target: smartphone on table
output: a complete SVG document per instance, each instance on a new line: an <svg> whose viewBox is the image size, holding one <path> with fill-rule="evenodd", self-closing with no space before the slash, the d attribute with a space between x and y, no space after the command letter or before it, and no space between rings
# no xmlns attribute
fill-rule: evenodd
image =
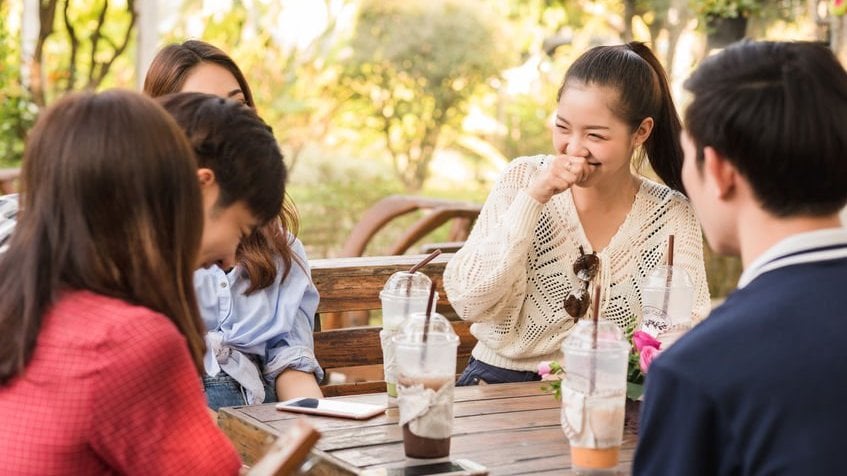
<svg viewBox="0 0 847 476"><path fill-rule="evenodd" d="M381 405L336 400L309 398L296 398L282 402L276 403L276 409L286 411L318 415L329 416L361 420L370 418L385 412L387 406Z"/></svg>
<svg viewBox="0 0 847 476"><path fill-rule="evenodd" d="M370 469L361 472L362 476L425 476L429 475L446 476L470 476L487 475L488 471L485 467L475 462L465 459L456 459L447 461L427 462L419 464Z"/></svg>

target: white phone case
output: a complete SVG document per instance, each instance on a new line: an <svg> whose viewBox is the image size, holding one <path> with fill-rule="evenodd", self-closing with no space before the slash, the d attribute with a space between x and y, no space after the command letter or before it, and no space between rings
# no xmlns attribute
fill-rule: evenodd
<svg viewBox="0 0 847 476"><path fill-rule="evenodd" d="M385 412L387 406L339 400L320 399L308 398L297 398L275 404L278 410L310 414L355 419L360 420L369 418Z"/></svg>

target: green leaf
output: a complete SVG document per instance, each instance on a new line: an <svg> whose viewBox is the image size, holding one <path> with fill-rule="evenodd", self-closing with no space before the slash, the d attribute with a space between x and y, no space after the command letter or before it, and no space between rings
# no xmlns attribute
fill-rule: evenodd
<svg viewBox="0 0 847 476"><path fill-rule="evenodd" d="M627 382L627 389L626 394L627 398L634 400L640 399L644 392L644 385L635 383Z"/></svg>

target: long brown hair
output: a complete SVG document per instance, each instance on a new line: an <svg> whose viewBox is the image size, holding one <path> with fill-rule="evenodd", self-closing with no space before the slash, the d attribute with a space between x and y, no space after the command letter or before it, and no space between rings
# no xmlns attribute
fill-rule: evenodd
<svg viewBox="0 0 847 476"><path fill-rule="evenodd" d="M295 259L288 236L296 236L299 228L299 218L291 198L286 193L279 215L279 221L275 220L262 227L241 242L237 252L237 259L247 275L251 286L246 290L246 294L265 288L273 284L277 273L276 256L281 258L284 268L282 280L286 278ZM157 97L180 92L192 69L202 63L212 63L222 67L231 73L238 83L249 107L256 109L251 89L239 67L224 51L208 43L197 40L189 40L179 44L171 44L160 50L151 63L144 84L144 92L152 97ZM298 262L299 267L305 265Z"/></svg>
<svg viewBox="0 0 847 476"><path fill-rule="evenodd" d="M185 337L197 368L201 372L205 330L196 304L192 280L202 233L202 201L196 177L196 162L186 138L170 116L152 100L136 93L115 90L96 94L89 93L66 96L42 114L29 136L22 168L22 208L8 249L0 258L0 318L0 384L23 372L32 355L44 316L63 289L88 290L160 312L170 319Z"/></svg>

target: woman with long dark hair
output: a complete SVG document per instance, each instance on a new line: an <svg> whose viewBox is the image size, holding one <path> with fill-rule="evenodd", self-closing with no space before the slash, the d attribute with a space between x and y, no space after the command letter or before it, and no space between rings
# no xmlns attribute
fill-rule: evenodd
<svg viewBox="0 0 847 476"><path fill-rule="evenodd" d="M208 402L211 408L273 401L301 396L318 397L322 396L318 383L324 375L314 355L313 344L314 320L319 298L311 278L304 247L296 237L297 215L292 203L286 199L279 217L243 239L236 256L213 264L195 273L195 284L202 317L208 328L204 381ZM159 52L151 64L145 80L144 91L154 97L180 92L201 92L235 100L255 109L252 92L242 72L228 55L214 46L201 41L192 40L179 44L168 45ZM196 126L205 119L201 113L193 117L175 112L172 101L168 98L163 104L172 112L189 135L202 166L206 165L218 175L240 174L253 167L248 149L259 150L259 146L246 144L243 136L226 123L217 123L214 128ZM222 144L214 151L202 144L207 142ZM224 161L214 156L220 153L230 154ZM237 142L242 145L222 147Z"/></svg>
<svg viewBox="0 0 847 476"><path fill-rule="evenodd" d="M113 91L74 95L62 99L42 114L29 136L22 169L22 200L16 228L0 261L0 311L0 453L4 472L34 474L184 474L236 474L241 464L232 445L210 419L197 378L202 369L204 325L198 313L192 286L193 271L203 260L199 251L203 233L203 201L197 178L198 172L190 145L171 117L150 99L136 93Z"/></svg>
<svg viewBox="0 0 847 476"><path fill-rule="evenodd" d="M641 284L649 271L666 262L668 235L675 235L675 264L684 267L694 280L694 320L702 319L708 313L709 301L699 224L684 193L680 172L683 158L679 138L681 127L664 70L655 55L641 42L595 47L582 54L569 68L558 91L552 139L555 154L518 158L511 162L490 194L465 245L447 265L443 279L448 298L462 319L473 321L472 332L479 340L459 384L493 383L540 379L535 370L540 362L561 359L561 344L576 322L592 306L589 285L600 288L599 314L626 329L639 324L642 315ZM638 174L638 164L645 156L664 185Z"/></svg>

